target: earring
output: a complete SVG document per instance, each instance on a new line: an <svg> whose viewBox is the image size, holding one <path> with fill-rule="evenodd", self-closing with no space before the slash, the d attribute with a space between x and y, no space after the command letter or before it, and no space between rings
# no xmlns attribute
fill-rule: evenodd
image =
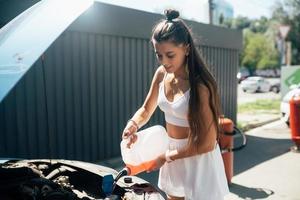
<svg viewBox="0 0 300 200"><path fill-rule="evenodd" d="M186 61L185 68L185 70L188 76L189 76L188 62L189 61Z"/></svg>

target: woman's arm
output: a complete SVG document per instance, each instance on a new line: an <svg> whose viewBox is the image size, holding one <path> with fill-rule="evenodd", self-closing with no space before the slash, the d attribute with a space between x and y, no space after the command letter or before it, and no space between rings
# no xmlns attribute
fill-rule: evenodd
<svg viewBox="0 0 300 200"><path fill-rule="evenodd" d="M123 132L123 136L127 137L136 132L138 128L142 127L145 123L146 124L154 112L157 106L157 101L159 89L159 84L162 80L165 72L163 67L161 65L156 71L153 77L151 85L149 91L145 100L143 104L136 112L133 116L128 122Z"/></svg>
<svg viewBox="0 0 300 200"><path fill-rule="evenodd" d="M162 66L160 66L156 71L153 77L153 78L149 91L143 104L137 111L131 119L135 121L139 127L141 127L147 123L154 112L157 106L157 101L159 90L159 84L162 80L164 75L164 70Z"/></svg>
<svg viewBox="0 0 300 200"><path fill-rule="evenodd" d="M198 88L198 94L200 95L199 98L201 98L202 102L201 108L204 115L200 120L204 120L204 124L207 125L208 132L204 138L205 138L205 142L203 142L201 146L196 147L193 145L186 146L186 147L177 151L170 152L170 159L173 160L193 156L199 154L206 153L213 150L215 148L217 136L217 130L213 123L213 115L209 105L209 101L210 97L208 88L204 85L200 85Z"/></svg>

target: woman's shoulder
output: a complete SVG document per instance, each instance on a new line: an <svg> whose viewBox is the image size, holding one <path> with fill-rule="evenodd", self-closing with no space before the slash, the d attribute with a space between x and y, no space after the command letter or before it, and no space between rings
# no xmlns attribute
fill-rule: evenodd
<svg viewBox="0 0 300 200"><path fill-rule="evenodd" d="M162 65L158 67L155 73L155 76L154 77L156 82L159 83L162 81L166 73L167 73L163 66Z"/></svg>

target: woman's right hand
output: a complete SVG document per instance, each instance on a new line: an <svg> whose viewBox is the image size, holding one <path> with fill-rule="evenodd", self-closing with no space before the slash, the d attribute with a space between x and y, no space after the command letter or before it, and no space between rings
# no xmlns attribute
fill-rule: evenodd
<svg viewBox="0 0 300 200"><path fill-rule="evenodd" d="M131 145L136 142L137 138L136 131L137 133L138 128L135 123L130 120L127 124L123 131L122 135L122 139L129 139L129 143L128 141L127 146L129 149Z"/></svg>

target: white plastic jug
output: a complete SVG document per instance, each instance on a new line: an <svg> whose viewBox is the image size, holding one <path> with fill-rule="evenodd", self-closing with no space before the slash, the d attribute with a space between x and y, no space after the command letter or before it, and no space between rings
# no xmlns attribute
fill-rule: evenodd
<svg viewBox="0 0 300 200"><path fill-rule="evenodd" d="M167 133L164 127L160 126L161 125L156 125L143 130L136 133L137 137L137 141L131 145L130 149L127 146L129 139L123 139L121 142L121 153L123 160L127 167L130 171L130 175L134 175L147 170L151 168L156 164L155 160L159 155L163 154L167 151L169 142Z"/></svg>

